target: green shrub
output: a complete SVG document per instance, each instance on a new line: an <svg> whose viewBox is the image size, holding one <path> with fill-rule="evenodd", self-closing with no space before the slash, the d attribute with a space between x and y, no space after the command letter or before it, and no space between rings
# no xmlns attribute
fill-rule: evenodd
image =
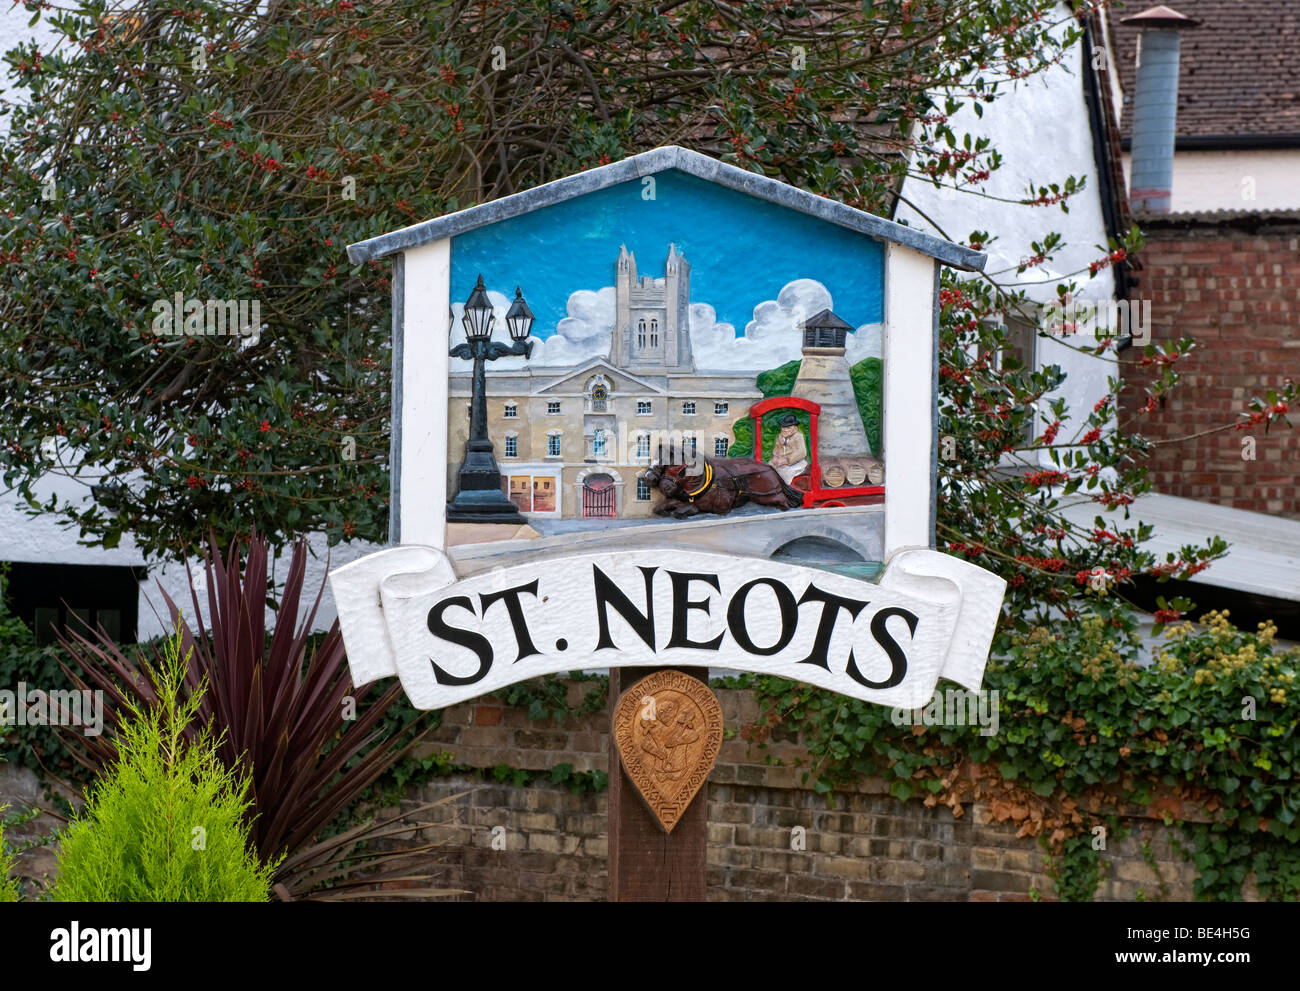
<svg viewBox="0 0 1300 991"><path fill-rule="evenodd" d="M1025 834L1046 836L1055 851L1071 859L1058 877L1071 897L1083 897L1093 873L1086 833L1131 806L1147 806L1159 799L1184 836L1186 854L1199 872L1194 894L1205 900L1239 900L1246 877L1253 875L1263 896L1286 901L1300 897L1300 731L1300 700L1295 687L1300 650L1275 643L1276 626L1265 622L1254 632L1235 629L1225 612L1208 612L1198 628L1189 623L1158 626L1153 662L1142 667L1134 614L1110 600L1097 600L1090 612L1047 626L1001 635L985 672L984 687L999 692L1000 724L996 733L985 736L980 725L916 725L911 717L896 723L890 709L770 676L750 676L773 733L780 723L807 745L814 763L807 776L822 794L851 787L859 776L881 775L895 797L956 806L982 796L998 822L1014 823ZM1213 813L1209 823L1184 814L1198 809Z"/></svg>
<svg viewBox="0 0 1300 991"><path fill-rule="evenodd" d="M16 691L20 684L45 690L73 688L59 667L60 653L56 647L38 647L34 634L24 622L7 609L5 592L9 579L7 562L0 562L0 688ZM0 749L10 763L29 768L43 776L50 771L63 778L76 777L77 767L54 726L19 726L14 723L0 726Z"/></svg>
<svg viewBox="0 0 1300 991"><path fill-rule="evenodd" d="M65 833L59 858L60 876L52 893L55 901L267 901L272 877L278 860L262 865L250 845L247 819L249 778L224 768L215 751L218 743L205 725L187 739L186 729L192 723L206 688L206 681L180 701L189 659L181 657L181 632L168 641L160 666L146 668L158 702L149 708L127 701L129 716L119 725L118 760L105 777L88 791L86 807Z"/></svg>
<svg viewBox="0 0 1300 991"><path fill-rule="evenodd" d="M4 834L4 819L0 818L0 903L15 902L19 900L21 893L19 882L11 876L16 864L16 858L7 845ZM0 805L0 816L8 809L8 805Z"/></svg>

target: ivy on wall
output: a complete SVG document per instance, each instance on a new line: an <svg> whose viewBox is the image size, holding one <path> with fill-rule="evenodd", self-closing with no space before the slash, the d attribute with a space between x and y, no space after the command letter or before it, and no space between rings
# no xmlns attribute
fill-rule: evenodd
<svg viewBox="0 0 1300 991"><path fill-rule="evenodd" d="M1149 665L1141 667L1134 615L1114 604L1099 600L1096 613L1075 623L1033 627L1027 634L1004 635L986 672L985 688L999 692L1000 731L984 736L979 725L923 725L909 716L895 726L891 710L775 677L747 676L738 680L755 688L766 720L749 734L759 745L777 726L794 731L814 760L804 779L826 796L864 776L882 776L897 799L922 798L927 806L946 805L960 816L964 802L985 800L995 820L1016 825L1020 836L1040 836L1067 865L1057 870L1061 897L1076 897L1096 887L1084 848L1092 827L1138 809L1158 809L1186 838L1185 852L1197 868L1196 895L1207 900L1237 900L1250 873L1266 898L1300 898L1300 792L1293 779L1300 764L1300 711L1293 689L1300 648L1280 649L1269 622L1253 633L1235 629L1226 613L1210 612L1199 629L1188 622L1156 629L1163 637Z"/></svg>

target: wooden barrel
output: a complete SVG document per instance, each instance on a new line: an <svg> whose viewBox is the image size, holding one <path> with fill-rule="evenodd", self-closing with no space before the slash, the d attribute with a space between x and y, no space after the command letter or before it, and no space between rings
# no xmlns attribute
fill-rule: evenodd
<svg viewBox="0 0 1300 991"><path fill-rule="evenodd" d="M855 458L846 462L845 469L847 483L851 486L862 486L867 477L867 465L864 460Z"/></svg>
<svg viewBox="0 0 1300 991"><path fill-rule="evenodd" d="M871 485L880 485L884 483L884 466L883 462L872 458L867 464L867 479Z"/></svg>
<svg viewBox="0 0 1300 991"><path fill-rule="evenodd" d="M830 459L821 463L823 483L826 487L835 488L843 485L846 478L846 471L839 459Z"/></svg>

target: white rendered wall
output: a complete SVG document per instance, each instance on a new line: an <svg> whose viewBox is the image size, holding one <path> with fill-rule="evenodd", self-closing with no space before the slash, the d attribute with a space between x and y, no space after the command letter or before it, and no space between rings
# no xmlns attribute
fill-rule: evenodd
<svg viewBox="0 0 1300 991"><path fill-rule="evenodd" d="M895 220L963 242L973 230L984 230L997 239L984 247L990 256L985 272L1001 284L1023 288L1031 300L1041 304L1057 298L1055 288L1065 274L1082 269L1085 282L1088 264L1100 256L1107 237L1100 196L1089 117L1084 97L1082 49L1075 45L1061 64L1023 81L985 108L981 119L966 106L949 120L955 132L989 137L1004 162L979 189L1001 200L936 188L932 184L909 177L901 194L937 223L938 229L905 203L899 202ZM1072 413L1085 416L1108 390L1107 380L1116 373L1114 358L1083 355L1061 341L1041 336L1036 339L1039 365L1058 364L1067 375L1066 383L1039 406L1044 412L1051 397L1064 396ZM1086 188L1069 200L1070 213L1062 213L1059 207L1032 207L1002 200L1020 200L1031 183L1036 187L1062 181L1068 176L1086 177ZM1067 242L1050 262L1019 275L1014 271L1020 260L1034 254L1030 244L1054 230ZM1080 292L1083 299L1102 300L1114 297L1114 279L1106 268ZM1070 345L1095 345L1093 337L1070 337ZM1069 438L1075 430L1068 421L1062 424L1060 439Z"/></svg>
<svg viewBox="0 0 1300 991"><path fill-rule="evenodd" d="M79 544L77 527L65 527L55 515L28 516L13 492L0 496L0 561L47 564L146 567L146 560L129 533L123 535L120 546L109 550ZM166 603L159 591L159 585L188 613L192 611L186 570L179 562L163 565L153 560L147 577L141 582L138 603L138 635L142 640L166 633ZM325 580L327 554L332 568L382 548L374 544L354 542L329 549L324 534L312 534L304 588L304 610ZM79 482L51 474L40 483L37 490L46 501L55 492L64 500L82 502L89 498L89 489ZM327 586L313 629L327 630L337 614ZM287 552L275 562L274 577L281 587L291 559ZM200 569L199 559L191 559L190 566L197 574ZM201 595L202 613L207 620L206 598ZM268 622L274 618L268 611Z"/></svg>
<svg viewBox="0 0 1300 991"><path fill-rule="evenodd" d="M41 19L29 26L32 14L19 4L7 0L0 4L0 52L6 52L19 43L37 42L42 53L48 53L53 45L54 34L46 19L54 10L43 11ZM0 88L4 91L0 99L11 102L19 102L27 91L13 88L12 79L8 77L9 66L5 63L1 69L6 75L0 81ZM10 115L0 116L0 135L6 134L10 126Z"/></svg>
<svg viewBox="0 0 1300 991"><path fill-rule="evenodd" d="M1172 212L1279 210L1300 210L1300 149L1260 150L1193 151L1175 151L1171 203ZM1126 153L1123 158L1125 182L1128 183L1131 156Z"/></svg>

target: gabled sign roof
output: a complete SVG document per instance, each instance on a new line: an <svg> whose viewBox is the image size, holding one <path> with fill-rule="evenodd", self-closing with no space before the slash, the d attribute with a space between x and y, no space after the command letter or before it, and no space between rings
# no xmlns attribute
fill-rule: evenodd
<svg viewBox="0 0 1300 991"><path fill-rule="evenodd" d="M665 146L601 167L572 175L528 190L349 245L348 258L354 265L420 246L649 175L676 170L874 238L894 243L927 255L956 269L980 271L987 260L985 254L781 182L716 160L708 156L676 146Z"/></svg>

